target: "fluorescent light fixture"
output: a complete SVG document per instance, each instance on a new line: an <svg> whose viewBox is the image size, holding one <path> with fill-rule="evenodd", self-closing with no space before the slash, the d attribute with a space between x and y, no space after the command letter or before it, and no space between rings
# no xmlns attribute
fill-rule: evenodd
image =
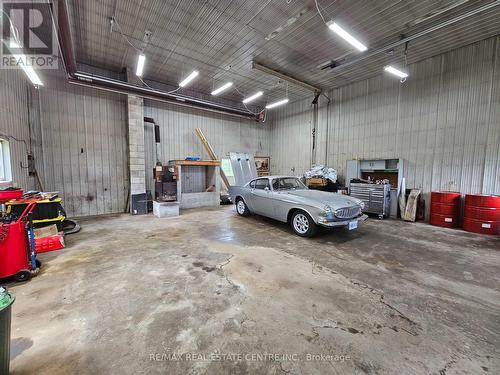
<svg viewBox="0 0 500 375"><path fill-rule="evenodd" d="M266 105L266 109L269 109L274 108L281 105L285 104L289 102L289 100L288 98Z"/></svg>
<svg viewBox="0 0 500 375"><path fill-rule="evenodd" d="M181 87L184 87L188 85L189 83L190 82L199 75L199 72L195 70L191 73L183 80L179 83L180 88Z"/></svg>
<svg viewBox="0 0 500 375"><path fill-rule="evenodd" d="M28 60L25 54L17 54L13 53L14 58L15 58L19 65L30 80L35 86L43 86L43 83L31 65L29 65ZM20 49L22 48L16 41L12 40L9 43L9 48L14 49Z"/></svg>
<svg viewBox="0 0 500 375"><path fill-rule="evenodd" d="M229 82L227 83L213 91L211 94L212 95L217 95L227 89L233 85L233 83L231 82Z"/></svg>
<svg viewBox="0 0 500 375"><path fill-rule="evenodd" d="M20 64L21 67L32 83L36 86L43 86L43 83L35 71L32 66L30 66L26 65L26 63L27 59L25 55L20 55L14 54L13 56L15 57L17 61L22 60L22 64Z"/></svg>
<svg viewBox="0 0 500 375"><path fill-rule="evenodd" d="M346 31L335 22L331 21L326 25L333 31L361 52L366 51L368 48L358 40Z"/></svg>
<svg viewBox="0 0 500 375"><path fill-rule="evenodd" d="M262 96L264 92L260 91L249 97L244 99L242 102L245 104L250 102Z"/></svg>
<svg viewBox="0 0 500 375"><path fill-rule="evenodd" d="M140 54L138 58L138 60L136 74L138 77L142 77L143 75L144 67L146 58L144 54Z"/></svg>
<svg viewBox="0 0 500 375"><path fill-rule="evenodd" d="M402 79L407 78L409 75L406 73L395 68L391 66L385 66L384 69L385 71L397 76L398 77Z"/></svg>

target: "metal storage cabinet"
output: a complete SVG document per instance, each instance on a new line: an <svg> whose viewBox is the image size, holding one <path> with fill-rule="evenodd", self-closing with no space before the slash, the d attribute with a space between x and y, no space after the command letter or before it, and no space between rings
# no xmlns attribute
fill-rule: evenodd
<svg viewBox="0 0 500 375"><path fill-rule="evenodd" d="M388 217L390 214L390 184L378 184L356 183L351 183L350 191L350 195L363 201L365 205L363 212L367 213L371 213L379 215L379 218Z"/></svg>

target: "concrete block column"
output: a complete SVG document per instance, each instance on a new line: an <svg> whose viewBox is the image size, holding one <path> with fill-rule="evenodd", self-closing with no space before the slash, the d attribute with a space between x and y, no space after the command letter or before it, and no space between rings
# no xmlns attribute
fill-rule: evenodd
<svg viewBox="0 0 500 375"><path fill-rule="evenodd" d="M144 142L144 109L143 98L135 96L129 95L127 108L128 112L128 134L130 185L130 205L132 214L147 214L146 176L145 167Z"/></svg>

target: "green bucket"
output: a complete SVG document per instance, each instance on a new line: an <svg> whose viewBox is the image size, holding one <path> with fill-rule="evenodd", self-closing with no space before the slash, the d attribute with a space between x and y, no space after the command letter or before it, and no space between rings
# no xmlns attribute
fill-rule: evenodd
<svg viewBox="0 0 500 375"><path fill-rule="evenodd" d="M15 299L14 295L8 292L6 288L0 287L0 375L9 375L10 359L10 351L11 329L11 307Z"/></svg>

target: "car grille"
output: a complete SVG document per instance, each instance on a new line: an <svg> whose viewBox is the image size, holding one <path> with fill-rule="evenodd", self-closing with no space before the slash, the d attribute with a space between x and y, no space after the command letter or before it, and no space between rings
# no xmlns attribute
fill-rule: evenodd
<svg viewBox="0 0 500 375"><path fill-rule="evenodd" d="M356 217L360 215L361 213L361 208L357 206L353 207L351 207L341 208L336 210L335 216L340 219L348 219Z"/></svg>

